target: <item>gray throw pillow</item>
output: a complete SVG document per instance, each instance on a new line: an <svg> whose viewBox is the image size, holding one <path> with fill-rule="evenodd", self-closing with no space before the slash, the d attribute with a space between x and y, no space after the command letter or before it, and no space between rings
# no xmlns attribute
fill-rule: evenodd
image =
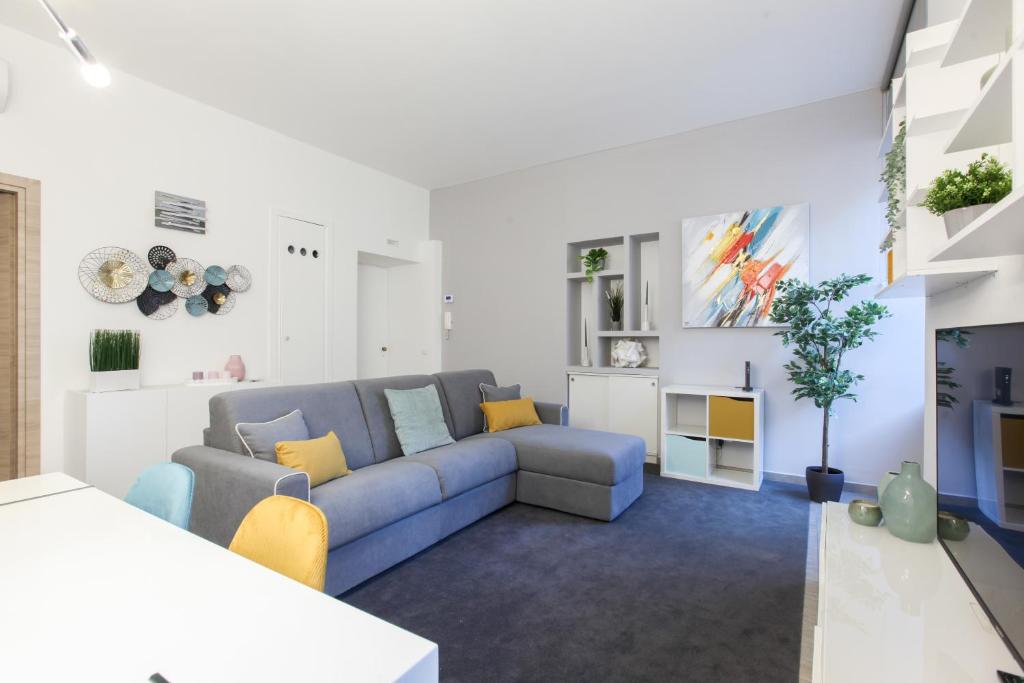
<svg viewBox="0 0 1024 683"><path fill-rule="evenodd" d="M385 389L385 394L395 426L396 435L399 441L404 455L410 455L454 442L445 421L436 387L432 384L421 388L406 390Z"/></svg>
<svg viewBox="0 0 1024 683"><path fill-rule="evenodd" d="M521 385L517 384L506 387L502 387L491 385L484 383L480 383L479 387L482 395L482 402L492 402L512 400L517 400L521 398ZM487 420L485 414L483 431L488 432Z"/></svg>
<svg viewBox="0 0 1024 683"><path fill-rule="evenodd" d="M280 441L297 441L310 439L310 435L301 411L297 409L272 421L261 423L239 423L234 426L236 432L251 457L277 463L276 448L276 443Z"/></svg>

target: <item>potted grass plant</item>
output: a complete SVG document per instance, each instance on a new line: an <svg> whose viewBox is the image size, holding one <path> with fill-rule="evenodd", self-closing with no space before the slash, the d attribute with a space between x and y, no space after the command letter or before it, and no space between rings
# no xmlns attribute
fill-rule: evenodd
<svg viewBox="0 0 1024 683"><path fill-rule="evenodd" d="M942 216L948 237L952 237L1012 191L1012 175L1010 170L989 154L983 153L979 159L969 164L966 171L951 169L942 172L933 182L921 205L935 215Z"/></svg>
<svg viewBox="0 0 1024 683"><path fill-rule="evenodd" d="M608 290L604 291L608 304L611 330L616 331L622 330L622 315L624 303L624 298L623 283L619 281L612 282Z"/></svg>
<svg viewBox="0 0 1024 683"><path fill-rule="evenodd" d="M136 330L94 330L90 337L90 392L101 392L138 389L140 385L139 361L140 357L140 332Z"/></svg>
<svg viewBox="0 0 1024 683"><path fill-rule="evenodd" d="M873 327L878 321L889 316L887 308L871 299L849 306L843 314L835 310L853 288L870 282L871 277L864 274L844 275L813 285L792 278L780 282L770 316L773 322L789 326L775 333L781 337L785 347L792 347L794 358L784 366L790 380L795 386L792 393L797 399L810 398L823 414L820 466L808 466L805 471L809 497L814 502L838 501L844 485L844 472L829 466L829 427L834 403L841 399L857 400L851 388L865 378L843 367L846 353L878 335Z"/></svg>

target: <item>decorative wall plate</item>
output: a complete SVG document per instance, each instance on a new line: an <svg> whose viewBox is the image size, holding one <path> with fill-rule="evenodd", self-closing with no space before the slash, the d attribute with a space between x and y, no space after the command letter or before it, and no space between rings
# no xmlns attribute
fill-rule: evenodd
<svg viewBox="0 0 1024 683"><path fill-rule="evenodd" d="M147 286L149 269L144 261L132 251L118 247L105 247L92 251L83 258L79 267L79 279L84 289L97 299L109 303L126 303L136 298Z"/></svg>
<svg viewBox="0 0 1024 683"><path fill-rule="evenodd" d="M216 311L210 311L218 315L225 315L233 309L238 298L236 292L230 292L223 303L219 304Z"/></svg>
<svg viewBox="0 0 1024 683"><path fill-rule="evenodd" d="M226 282L227 276L225 269L218 265L214 265L206 268L205 275L205 281L210 285L217 286L222 285Z"/></svg>
<svg viewBox="0 0 1024 683"><path fill-rule="evenodd" d="M153 314L159 309L161 304L159 292L148 286L136 299L137 306L144 315L149 316Z"/></svg>
<svg viewBox="0 0 1024 683"><path fill-rule="evenodd" d="M153 313L147 316L148 317L155 320L164 320L174 315L179 310L181 299L175 296L168 303L160 305L160 307Z"/></svg>
<svg viewBox="0 0 1024 683"><path fill-rule="evenodd" d="M158 269L151 272L148 279L149 283L149 287L158 292L170 292L175 281L174 275L165 270Z"/></svg>
<svg viewBox="0 0 1024 683"><path fill-rule="evenodd" d="M202 295L204 299L208 302L208 312L216 314L220 306L226 303L229 294L231 294L231 290L226 285L222 284L217 286L211 285L207 286Z"/></svg>
<svg viewBox="0 0 1024 683"><path fill-rule="evenodd" d="M187 311L190 315L198 317L207 313L209 306L208 302L202 295L195 295L188 298L185 305Z"/></svg>
<svg viewBox="0 0 1024 683"><path fill-rule="evenodd" d="M233 265L228 268L226 283L231 290L235 292L245 292L251 287L252 281L252 277L250 272L245 266L239 265Z"/></svg>
<svg viewBox="0 0 1024 683"><path fill-rule="evenodd" d="M168 264L173 263L176 259L175 252L168 247L162 245L158 245L151 248L148 253L148 260L151 266L155 269L161 270L166 268Z"/></svg>
<svg viewBox="0 0 1024 683"><path fill-rule="evenodd" d="M166 270L175 278L171 289L177 295L183 298L189 298L200 294L206 286L205 277L205 270L199 262L189 258L178 258L167 266Z"/></svg>

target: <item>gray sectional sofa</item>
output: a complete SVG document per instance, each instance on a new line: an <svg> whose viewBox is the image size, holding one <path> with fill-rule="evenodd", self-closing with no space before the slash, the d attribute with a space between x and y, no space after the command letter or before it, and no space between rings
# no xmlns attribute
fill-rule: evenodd
<svg viewBox="0 0 1024 683"><path fill-rule="evenodd" d="M205 445L183 448L172 459L193 469L196 475L191 531L226 547L245 514L261 499L277 493L309 500L322 509L329 523L329 551L325 592L337 595L426 548L450 534L516 500L605 521L613 520L642 493L645 446L639 437L566 427L567 413L563 405L536 403L543 424L484 434L479 383L496 384L492 373L484 369L299 386L274 387L222 393L210 399L211 423L204 436ZM340 439L351 474L310 489L306 474L247 454L234 428L240 422L268 422L299 408L313 438L333 430ZM456 443L403 457L383 390L419 388L431 384L438 389L446 424Z"/></svg>

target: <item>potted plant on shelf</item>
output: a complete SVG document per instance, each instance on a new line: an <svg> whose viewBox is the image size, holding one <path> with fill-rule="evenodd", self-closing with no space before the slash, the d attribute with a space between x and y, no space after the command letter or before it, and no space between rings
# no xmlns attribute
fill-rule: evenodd
<svg viewBox="0 0 1024 683"><path fill-rule="evenodd" d="M623 284L620 280L612 283L605 292L609 307L611 330L616 331L622 330L622 314L624 302Z"/></svg>
<svg viewBox="0 0 1024 683"><path fill-rule="evenodd" d="M784 366L794 387L792 393L797 399L810 398L823 412L821 451L821 465L806 467L806 478L809 496L815 502L838 501L844 484L844 472L829 466L829 423L834 402L840 399L857 399L850 389L865 377L843 368L844 354L878 335L872 328L878 321L889 316L887 308L871 299L850 306L841 315L832 308L842 302L853 288L870 282L871 277L864 274L844 275L813 285L794 279L781 281L770 315L772 322L790 326L774 334L781 337L785 347L793 347L794 358Z"/></svg>
<svg viewBox="0 0 1024 683"><path fill-rule="evenodd" d="M607 250L603 248L593 248L588 251L587 254L578 256L584 267L587 281L592 283L594 274L604 269L608 256Z"/></svg>
<svg viewBox="0 0 1024 683"><path fill-rule="evenodd" d="M94 330L90 337L90 391L99 392L138 389L140 385L139 360L140 356L140 332L136 330Z"/></svg>
<svg viewBox="0 0 1024 683"><path fill-rule="evenodd" d="M948 238L953 236L1010 193L1012 188L1012 172L994 157L984 152L979 159L969 164L965 173L956 168L943 171L933 182L921 205L935 215L943 216Z"/></svg>

